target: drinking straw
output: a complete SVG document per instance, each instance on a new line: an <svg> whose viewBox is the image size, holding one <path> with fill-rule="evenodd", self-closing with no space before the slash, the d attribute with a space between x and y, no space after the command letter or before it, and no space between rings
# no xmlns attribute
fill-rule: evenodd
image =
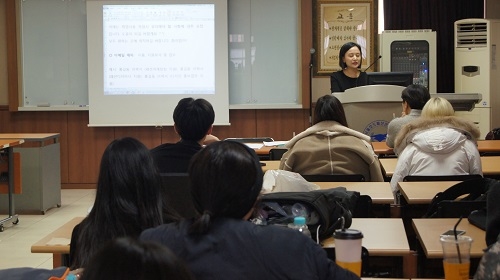
<svg viewBox="0 0 500 280"><path fill-rule="evenodd" d="M455 239L456 243L456 245L458 256L459 263L462 263L461 257L460 250L458 242L457 229L458 224L460 223L463 217L462 214L459 219L455 225L453 229Z"/></svg>

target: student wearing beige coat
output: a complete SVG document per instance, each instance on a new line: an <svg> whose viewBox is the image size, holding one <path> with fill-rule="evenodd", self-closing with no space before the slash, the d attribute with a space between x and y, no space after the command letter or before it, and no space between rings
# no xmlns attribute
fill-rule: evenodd
<svg viewBox="0 0 500 280"><path fill-rule="evenodd" d="M380 163L377 156L374 152L370 142L370 137L360 132L353 130L348 127L343 107L339 100L333 95L326 95L319 98L315 108L313 125L290 140L286 146L289 150L283 155L280 165L280 169L308 175L349 174L360 174L364 176L366 181L383 181Z"/></svg>

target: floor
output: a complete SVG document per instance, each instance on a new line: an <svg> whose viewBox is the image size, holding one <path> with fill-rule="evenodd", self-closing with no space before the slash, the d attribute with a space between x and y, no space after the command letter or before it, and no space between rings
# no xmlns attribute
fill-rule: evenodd
<svg viewBox="0 0 500 280"><path fill-rule="evenodd" d="M62 204L60 208L53 208L47 211L45 215L19 215L19 224L13 225L9 222L4 224L5 228L4 232L0 232L0 269L18 267L29 267L52 268L52 254L31 253L30 249L31 245L39 240L74 217L86 215L89 208L93 204L95 196L95 190L86 189L63 190L61 192ZM0 213L0 219L7 217Z"/></svg>

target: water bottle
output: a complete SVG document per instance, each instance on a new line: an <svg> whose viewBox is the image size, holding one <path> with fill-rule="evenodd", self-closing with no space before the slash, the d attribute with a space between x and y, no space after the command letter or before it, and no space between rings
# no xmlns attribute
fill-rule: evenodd
<svg viewBox="0 0 500 280"><path fill-rule="evenodd" d="M289 228L292 228L311 238L311 234L309 230L307 224L306 226L306 221L305 217L297 216L298 217L294 217L294 222L288 225Z"/></svg>

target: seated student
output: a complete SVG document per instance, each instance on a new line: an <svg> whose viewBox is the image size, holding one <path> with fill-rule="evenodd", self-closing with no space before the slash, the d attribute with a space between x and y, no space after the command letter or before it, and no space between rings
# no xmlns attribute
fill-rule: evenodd
<svg viewBox="0 0 500 280"><path fill-rule="evenodd" d="M168 220L163 214L167 215L168 211L162 212L163 202L160 195L161 178L157 171L149 151L146 146L134 138L128 137L114 140L110 143L104 152L101 160L94 205L86 218L72 230L70 248L70 262L72 269L86 267L94 253L106 242L115 238L128 236L137 237L145 229L157 226Z"/></svg>
<svg viewBox="0 0 500 280"><path fill-rule="evenodd" d="M144 279L167 280L173 279L180 280L190 280L194 279L184 263L180 260L167 248L156 243L148 242L141 242L131 238L119 238L110 242L99 250L90 261L89 265L83 270L81 280L98 280L121 279Z"/></svg>
<svg viewBox="0 0 500 280"><path fill-rule="evenodd" d="M165 224L155 228L146 230L140 236L140 240L156 241L168 247L180 258L184 261L197 280L214 279L359 279L356 275L338 266L328 258L324 249L310 238L297 231L273 225L261 226L247 221L251 215L261 192L263 180L263 172L257 156L253 150L241 143L233 141L220 141L207 146L193 157L189 169L193 199L198 211L203 214L195 219L181 221L177 223Z"/></svg>
<svg viewBox="0 0 500 280"><path fill-rule="evenodd" d="M282 157L279 169L286 170L302 174L310 175L347 174L360 174L364 176L366 181L383 181L383 177L379 160L374 152L370 142L370 137L357 131L353 130L348 127L343 107L340 101L334 95L326 95L321 97L317 100L314 113L313 126L300 133L291 139L285 146L289 149Z"/></svg>
<svg viewBox="0 0 500 280"><path fill-rule="evenodd" d="M482 174L482 170L480 157L476 142L480 135L478 128L470 121L454 116L454 109L446 99L439 97L434 97L427 102L423 109L421 118L405 125L398 134L395 141L395 152L399 154L396 168L390 182L392 190L396 198L397 190L397 183L409 175L457 175Z"/></svg>
<svg viewBox="0 0 500 280"><path fill-rule="evenodd" d="M202 145L220 140L216 137L211 135L215 118L215 113L212 106L207 100L203 99L183 98L178 103L173 113L174 127L176 133L180 136L181 140L176 143L168 143L162 144L152 149L151 153L158 168L160 173L186 173L191 157L202 149Z"/></svg>
<svg viewBox="0 0 500 280"><path fill-rule="evenodd" d="M402 112L401 117L393 119L388 125L386 143L388 147L394 148L394 141L396 136L400 130L402 126L420 117L422 109L426 103L430 99L430 95L426 87L421 85L413 84L407 87L403 90L401 96L402 100Z"/></svg>

